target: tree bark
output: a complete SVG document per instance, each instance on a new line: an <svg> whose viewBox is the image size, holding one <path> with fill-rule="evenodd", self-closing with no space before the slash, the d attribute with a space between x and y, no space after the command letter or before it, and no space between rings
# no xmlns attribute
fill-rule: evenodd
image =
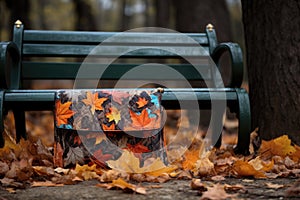
<svg viewBox="0 0 300 200"><path fill-rule="evenodd" d="M97 24L95 20L94 16L92 12L92 7L89 3L89 1L81 0L73 0L75 7L75 9L77 16L76 26L76 30L84 31L84 30L88 31L97 30Z"/></svg>
<svg viewBox="0 0 300 200"><path fill-rule="evenodd" d="M221 41L230 41L232 37L231 29L230 16L228 8L225 0L185 0L187 1L181 0L172 0L174 1L176 16L176 29L181 32L203 32L207 24L211 23L216 27L218 39Z"/></svg>
<svg viewBox="0 0 300 200"><path fill-rule="evenodd" d="M272 0L242 0L243 18L247 56L247 62L249 78L249 89L251 105L253 129L258 127L261 138L267 140L277 137L284 134L288 134L294 143L300 144L300 47L300 1Z"/></svg>
<svg viewBox="0 0 300 200"><path fill-rule="evenodd" d="M156 26L158 27L169 28L171 27L170 22L170 12L172 4L171 5L171 0L155 0L156 14Z"/></svg>

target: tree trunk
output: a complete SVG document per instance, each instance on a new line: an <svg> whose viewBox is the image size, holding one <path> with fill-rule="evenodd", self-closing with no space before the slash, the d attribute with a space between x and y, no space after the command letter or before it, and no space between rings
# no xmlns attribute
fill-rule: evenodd
<svg viewBox="0 0 300 200"><path fill-rule="evenodd" d="M156 14L156 25L157 27L170 28L170 13L171 5L171 0L155 0Z"/></svg>
<svg viewBox="0 0 300 200"><path fill-rule="evenodd" d="M89 2L90 1L80 0L73 0L75 7L75 11L77 15L76 28L76 30L84 31L84 30L88 31L97 30L97 24L95 20L94 16L92 12L92 7Z"/></svg>
<svg viewBox="0 0 300 200"><path fill-rule="evenodd" d="M258 127L261 138L268 140L284 134L288 134L294 142L300 144L300 47L300 1L272 0L242 0L243 18L247 55L247 61L249 77L249 89L251 105L253 129Z"/></svg>
<svg viewBox="0 0 300 200"><path fill-rule="evenodd" d="M231 40L231 34L232 36L231 29L230 16L228 8L225 0L185 0L187 1L181 0L172 0L174 1L176 16L176 29L181 32L204 32L206 25L210 23L214 25L216 28L219 41L227 41Z"/></svg>
<svg viewBox="0 0 300 200"><path fill-rule="evenodd" d="M26 0L5 0L6 6L10 11L10 20L9 24L10 30L9 34L11 38L12 36L12 29L14 24L17 20L21 20L24 25L25 25L26 29L30 29L31 27L30 18L29 20L30 2L32 1Z"/></svg>

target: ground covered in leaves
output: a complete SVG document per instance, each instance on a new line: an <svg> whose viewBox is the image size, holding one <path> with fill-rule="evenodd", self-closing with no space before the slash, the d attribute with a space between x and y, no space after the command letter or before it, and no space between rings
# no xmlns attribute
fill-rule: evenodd
<svg viewBox="0 0 300 200"><path fill-rule="evenodd" d="M53 116L46 114L41 118L30 114L28 123L29 140L22 140L18 145L14 141L11 121L6 123L6 130L4 134L6 143L5 147L0 150L0 178L1 186L0 195L1 199L78 199L101 198L122 199L127 198L150 199L216 199L259 198L263 199L276 198L296 198L300 196L300 147L292 144L290 139L285 135L270 141L262 141L259 151L254 151L252 146L250 156L235 155L232 150L237 136L230 136L224 137L224 144L221 149L206 150L203 146L201 136L195 138L192 145L182 156L178 157L178 148L168 152L168 159L172 161L171 165L162 167L163 163L156 159L148 160L141 169L137 164L138 160L132 152L126 151L118 160L106 164L112 168L117 168L120 164L126 172L113 169L108 169L95 165L78 165L70 170L53 166L53 154L52 150L53 140L53 134L50 121ZM172 135L172 129L167 127L165 131ZM255 131L251 138L256 138ZM188 132L184 135L193 134ZM157 170L148 170L152 168Z"/></svg>

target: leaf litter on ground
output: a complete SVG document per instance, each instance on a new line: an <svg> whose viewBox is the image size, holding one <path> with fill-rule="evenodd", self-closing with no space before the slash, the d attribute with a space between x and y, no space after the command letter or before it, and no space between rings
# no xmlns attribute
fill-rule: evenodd
<svg viewBox="0 0 300 200"><path fill-rule="evenodd" d="M133 152L126 150L118 160L110 160L106 162L111 169L104 169L95 164L85 165L82 166L77 164L74 168L67 169L59 167L54 169L52 148L44 144L42 139L31 137L26 141L22 139L18 145L9 133L6 129L4 133L5 143L5 147L0 150L0 178L1 185L11 192L14 192L16 188L39 187L38 186L50 187L61 186L69 184L75 184L82 181L94 179L100 181L97 186L109 189L117 188L127 192L132 192L140 194L146 194L146 187L140 186L144 182L149 182L162 183L174 179L181 179L190 180L191 184L191 189L196 190L202 195L200 199L223 199L236 197L233 193L238 193L245 190L244 185L235 185L219 184L228 177L244 178L250 181L257 178L270 179L282 177L296 177L300 178L300 147L292 143L288 136L284 135L269 141L262 141L262 145L257 152L252 152L251 156L240 156L233 153L232 145L228 145L224 146L220 149L205 150L201 137L197 137L189 148L181 155L179 149L175 149L168 152L168 156L173 162L167 166L158 158L152 158L148 160L144 166L140 167L140 162ZM286 196L292 196L299 193L299 180L298 183L287 189ZM270 182L266 182L266 187L273 189L286 188L279 184L274 184ZM201 179L209 179L213 181L209 184ZM91 95L90 101L94 100ZM141 99L141 106L144 102Z"/></svg>

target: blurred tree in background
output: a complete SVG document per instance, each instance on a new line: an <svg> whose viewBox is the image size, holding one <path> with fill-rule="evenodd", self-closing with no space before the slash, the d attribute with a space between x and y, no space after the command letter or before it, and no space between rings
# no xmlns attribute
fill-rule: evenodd
<svg viewBox="0 0 300 200"><path fill-rule="evenodd" d="M83 30L122 31L139 27L152 26L169 28L184 32L203 32L208 23L214 24L217 30L218 36L220 41L224 41L233 40L242 43L241 9L239 0L190 0L186 1L182 0L38 0L0 0L0 15L1 19L0 26L0 40L8 40L11 36L11 30L14 22L19 19L25 24L26 29L41 29L45 30L49 29L60 30Z"/></svg>

